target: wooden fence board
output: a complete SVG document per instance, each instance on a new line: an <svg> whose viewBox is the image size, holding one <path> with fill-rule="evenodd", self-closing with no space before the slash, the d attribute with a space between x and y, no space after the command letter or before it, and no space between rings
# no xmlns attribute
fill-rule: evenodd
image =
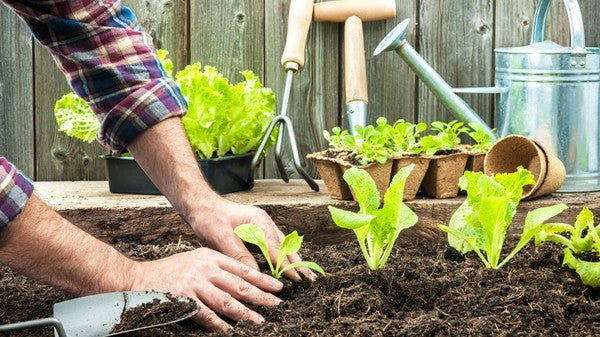
<svg viewBox="0 0 600 337"><path fill-rule="evenodd" d="M34 151L33 122L33 72L32 37L25 24L9 9L5 6L0 5L0 65L0 116L0 156L5 156L29 177L34 178L34 168L33 163Z"/></svg>
<svg viewBox="0 0 600 337"><path fill-rule="evenodd" d="M200 61L204 65L210 65L214 66L234 83L244 79L239 72L249 68L263 79L264 75L264 1L250 1L236 0L228 1L200 0L198 1L190 1L190 63Z"/></svg>
<svg viewBox="0 0 600 337"><path fill-rule="evenodd" d="M458 1L454 0L422 0L420 8L419 37L420 53L429 64L453 87L484 87L493 85L493 1L489 0ZM419 88L418 97L419 107L418 115L420 121L429 122L436 120L447 121L457 118L447 110L424 84L419 81ZM464 100L486 121L491 121L493 99L492 95L463 95Z"/></svg>
<svg viewBox="0 0 600 337"><path fill-rule="evenodd" d="M414 45L416 31L415 26L417 10L417 0L396 0L396 19L364 23L365 48L367 68L369 100L368 109L368 123L374 124L378 116L385 116L390 124L401 118L414 122L415 116L416 99L415 95L416 87L416 75L395 52L387 52L377 56L373 56L373 52L381 40L398 24L408 17L411 21L411 27L407 38L410 43ZM345 111L342 117L347 125Z"/></svg>
<svg viewBox="0 0 600 337"><path fill-rule="evenodd" d="M305 162L306 171L314 178L317 174L315 166L303 158L306 154L320 150L326 147L326 142L322 135L322 130L330 129L339 124L339 100L338 83L339 75L339 28L337 24L312 22L307 39L305 55L305 67L293 77L291 97L288 108L288 112L293 124L301 160ZM267 85L273 88L277 96L277 115L281 110L286 75L281 65L280 59L286 40L289 4L287 1L267 0L265 7L266 12L265 23L266 28L265 49L265 69ZM292 152L287 136L283 145L282 158L286 171L291 178L301 178L294 168ZM266 178L275 178L280 176L274 158L274 150L270 149L264 164Z"/></svg>

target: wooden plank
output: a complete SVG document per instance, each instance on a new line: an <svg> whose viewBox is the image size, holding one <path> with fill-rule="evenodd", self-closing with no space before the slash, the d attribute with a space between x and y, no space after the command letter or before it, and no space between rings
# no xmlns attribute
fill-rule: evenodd
<svg viewBox="0 0 600 337"><path fill-rule="evenodd" d="M169 56L174 64L174 72L183 68L187 65L189 53L188 38L188 23L187 0L123 0L123 5L130 7L134 12L140 25L152 37L155 48L165 49L169 51Z"/></svg>
<svg viewBox="0 0 600 337"><path fill-rule="evenodd" d="M340 76L339 41L340 26L336 24L313 22L310 27L305 54L305 68L293 76L291 98L288 108L288 114L292 121L300 155L303 161L306 154L320 150L326 147L326 141L321 134L323 130L332 128L340 123L340 110L339 101L340 97L339 82ZM267 0L265 7L266 14L265 19L266 32L265 65L266 83L275 90L278 99L277 114L281 109L281 101L283 97L286 75L279 62L284 48L287 31L289 1ZM283 144L282 159L285 166L285 170L291 178L300 178L295 169L290 144L287 138ZM267 159L265 163L265 178L276 178L280 177L274 158L274 151L270 150L267 154ZM305 161L305 167L307 172L314 177L318 176L315 166L310 161Z"/></svg>
<svg viewBox="0 0 600 337"><path fill-rule="evenodd" d="M496 32L495 43L496 47L506 47L526 45L530 43L533 20L536 7L537 1L533 0L510 0L496 2L496 15L497 21L495 25ZM545 38L566 46L570 45L569 23L567 14L562 1L553 1L548 15ZM600 27L594 23L598 12L600 11L600 2L593 0L579 0L583 16L583 21L586 34L586 46L600 46Z"/></svg>
<svg viewBox="0 0 600 337"><path fill-rule="evenodd" d="M27 175L33 179L34 173L33 102L33 78L32 74L33 66L32 37L25 24L9 9L5 6L0 6L0 56L0 106L0 156L5 156Z"/></svg>
<svg viewBox="0 0 600 337"><path fill-rule="evenodd" d="M46 50L38 44L35 48L35 58L36 108L36 137L39 150L36 157L37 180L101 180L106 178L104 161L97 155L108 152L99 143L88 144L66 136L56 131L56 124L53 114L53 108L55 101L70 90L65 79ZM154 41L171 51L176 66L181 67L186 63L187 44L185 19L180 19L186 17L186 6L184 1L134 1L125 1L132 8L144 30L150 33Z"/></svg>
<svg viewBox="0 0 600 337"><path fill-rule="evenodd" d="M36 180L42 181L57 180L63 181L74 180L105 180L105 163L97 156L105 151L101 145L96 142L89 144L57 131L57 126L53 111L55 103L60 97L70 91L66 78L60 71L47 49L36 42L34 48L35 99L36 149Z"/></svg>
<svg viewBox="0 0 600 337"><path fill-rule="evenodd" d="M419 45L420 53L427 62L453 87L476 87L493 86L493 28L494 12L493 1L489 0L458 1L454 0L422 0L419 15ZM456 119L439 101L423 83L419 80L418 100L419 104L418 113L419 121L430 122L436 120L447 121ZM463 95L464 100L486 121L491 121L493 99L492 95Z"/></svg>
<svg viewBox="0 0 600 337"><path fill-rule="evenodd" d="M374 124L378 116L385 116L390 124L401 118L413 122L416 118L415 110L416 104L416 75L395 52L389 52L373 57L373 52L383 37L398 24L408 17L411 21L411 27L407 37L408 41L414 45L416 37L417 7L417 0L396 0L396 7L397 13L395 18L389 20L363 23L367 69L369 98L368 111L368 123ZM341 115L347 124L345 112Z"/></svg>
<svg viewBox="0 0 600 337"><path fill-rule="evenodd" d="M264 26L264 1L249 1L237 0L229 1L207 0L190 1L190 63L200 61L203 65L213 65L234 83L244 79L239 72L248 68L264 79L264 45L265 41Z"/></svg>

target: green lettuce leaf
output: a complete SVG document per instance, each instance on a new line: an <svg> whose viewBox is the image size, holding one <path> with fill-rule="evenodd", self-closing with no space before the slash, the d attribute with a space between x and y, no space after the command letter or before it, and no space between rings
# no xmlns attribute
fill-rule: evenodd
<svg viewBox="0 0 600 337"><path fill-rule="evenodd" d="M565 248L563 252L564 252L563 264L576 271L579 275L581 279L584 284L593 287L600 287L600 262L595 262L583 261L576 258L573 254L570 249Z"/></svg>
<svg viewBox="0 0 600 337"><path fill-rule="evenodd" d="M168 56L169 52L166 50L161 49L157 49L157 54L159 61L163 67L167 76L172 77L172 70L174 66L173 62L172 61Z"/></svg>
<svg viewBox="0 0 600 337"><path fill-rule="evenodd" d="M185 128L193 148L201 158L222 157L229 155L243 154L256 150L275 114L275 96L271 88L264 88L259 79L252 71L246 70L241 73L244 77L244 81L233 85L214 67L207 66L203 67L200 63L195 63L178 72L175 77L176 81L188 103L188 113L182 119ZM266 147L272 146L276 140L277 132L272 132Z"/></svg>
<svg viewBox="0 0 600 337"><path fill-rule="evenodd" d="M98 131L101 125L97 118L87 103L73 93L68 93L60 98L55 104L54 113L58 126L58 130L65 133L70 136L80 139L89 143L93 142Z"/></svg>

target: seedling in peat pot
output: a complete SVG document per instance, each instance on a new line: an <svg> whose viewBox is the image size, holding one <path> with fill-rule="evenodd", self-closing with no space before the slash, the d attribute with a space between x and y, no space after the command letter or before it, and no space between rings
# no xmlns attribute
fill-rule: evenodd
<svg viewBox="0 0 600 337"><path fill-rule="evenodd" d="M420 134L427 129L427 125L423 123L414 124L401 119L393 123L395 124L387 129L389 136L392 148L396 155L401 155L409 153L417 155L423 151L419 143Z"/></svg>
<svg viewBox="0 0 600 337"><path fill-rule="evenodd" d="M347 150L347 148L344 144L344 139L348 134L348 130L344 130L342 131L340 127L337 126L332 129L331 133L326 130L323 130L323 134L324 138L328 141L329 147L334 150Z"/></svg>
<svg viewBox="0 0 600 337"><path fill-rule="evenodd" d="M486 131L484 126L479 123L472 122L468 124L471 130L466 133L477 143L472 146L471 150L472 152L481 153L486 152L490 149L493 144L493 135L489 132ZM490 131L495 131L495 128Z"/></svg>
<svg viewBox="0 0 600 337"><path fill-rule="evenodd" d="M329 206L329 210L335 224L340 227L353 230L358 240L362 252L370 269L375 270L383 268L400 233L403 229L411 227L418 222L418 216L402 202L405 183L408 176L414 167L414 163L399 170L393 179L384 196L384 206L380 209L380 196L374 181L364 169L352 168L344 173L343 177L353 190L360 208L358 213Z"/></svg>
<svg viewBox="0 0 600 337"><path fill-rule="evenodd" d="M536 234L547 220L557 215L566 209L567 205L561 204L535 209L527 214L521 237L515 248L500 262L500 257L508 228L511 224L523 192L523 187L535 183L533 176L530 171L519 167L516 172L508 174L498 174L494 177L485 175L481 172L474 172L466 171L460 180L459 187L467 192L467 198L463 203L454 213L448 226L438 225L440 229L448 233L449 244L463 254L474 250L487 268L498 269L504 265L526 245Z"/></svg>
<svg viewBox="0 0 600 337"><path fill-rule="evenodd" d="M279 248L279 253L276 266L274 267L269 256L268 248L266 242L263 230L258 226L254 224L243 224L236 227L234 233L244 241L255 245L259 247L269 266L273 277L280 278L286 270L303 266L314 270L326 277L326 274L322 268L316 263L307 261L302 261L293 263L281 269L281 265L286 256L293 254L299 251L303 241L303 236L299 236L296 230L286 236L285 237Z"/></svg>
<svg viewBox="0 0 600 337"><path fill-rule="evenodd" d="M593 287L600 287L600 262L597 262L600 257L600 224L594 227L594 217L592 212L587 208L583 208L577 217L574 225L564 224L559 223L542 225L541 229L535 234L535 241L536 245L548 241L558 243L564 247L564 253L563 264L576 271L579 275L584 284ZM597 261L586 261L581 258L585 256L594 258ZM561 235L567 232L568 236Z"/></svg>
<svg viewBox="0 0 600 337"><path fill-rule="evenodd" d="M361 165L366 165L372 162L378 162L382 164L386 163L391 153L391 151L388 146L388 141L389 137L387 131L388 126L387 119L383 117L379 117L377 120L377 126L369 125L365 127L358 125L355 126L355 136L349 135L343 138L344 143L350 150L359 154L360 162Z"/></svg>

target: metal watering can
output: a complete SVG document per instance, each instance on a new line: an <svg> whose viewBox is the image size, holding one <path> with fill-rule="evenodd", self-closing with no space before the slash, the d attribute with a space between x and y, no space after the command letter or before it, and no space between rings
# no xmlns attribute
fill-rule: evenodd
<svg viewBox="0 0 600 337"><path fill-rule="evenodd" d="M559 192L600 191L600 48L586 48L581 11L577 0L564 0L570 23L571 47L563 47L551 41L544 41L545 21L551 0L540 0L534 18L531 44L527 46L495 49L496 71L496 87L452 89L430 65L426 62L406 40L409 19L404 20L386 36L375 50L374 55L394 49L428 87L457 118L471 122L486 123L454 92L473 93L497 93L495 119L497 131L500 136L518 134L536 139L552 150L565 165L567 176Z"/></svg>

